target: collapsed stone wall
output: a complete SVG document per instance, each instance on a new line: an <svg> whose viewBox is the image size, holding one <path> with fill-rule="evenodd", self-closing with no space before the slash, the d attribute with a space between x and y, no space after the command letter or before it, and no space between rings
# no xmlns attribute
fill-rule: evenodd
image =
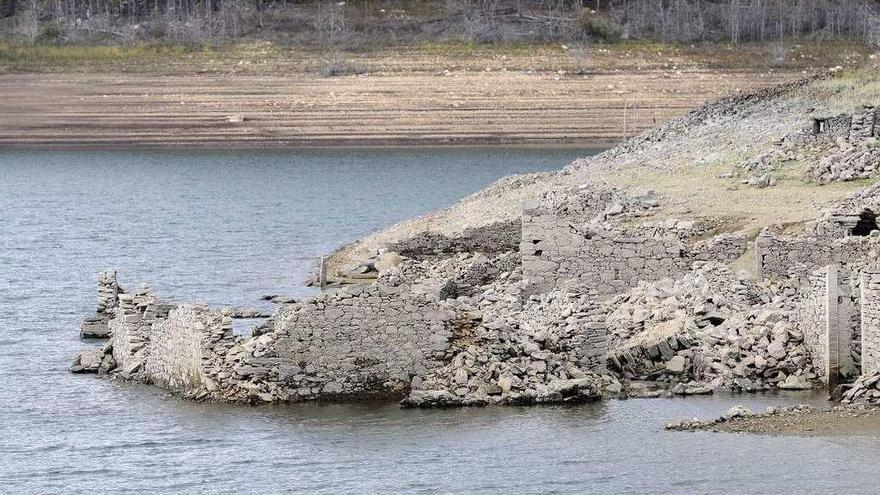
<svg viewBox="0 0 880 495"><path fill-rule="evenodd" d="M880 126L878 126L878 109L871 105L864 105L852 114L828 119L814 119L814 132L821 143L819 156L812 160L805 171L805 177L809 180L822 183L870 178L876 175L880 166L880 147L874 138L880 135Z"/></svg>
<svg viewBox="0 0 880 495"><path fill-rule="evenodd" d="M597 302L580 290L560 290L523 299L521 276L515 273L502 277L473 296L449 301L463 317L468 319L468 329L455 341L453 358L447 364L413 380L412 390L404 405L418 407L461 405L519 404L591 401L601 397L601 388L615 384L617 380L605 374L605 339L604 314Z"/></svg>
<svg viewBox="0 0 880 495"><path fill-rule="evenodd" d="M532 298L525 303L519 318L519 325L525 332L539 336L538 341L544 342L544 335L563 335L568 341L567 346L580 369L601 373L606 372L607 347L607 338L606 313L602 305L583 288L574 288L553 292Z"/></svg>
<svg viewBox="0 0 880 495"><path fill-rule="evenodd" d="M667 385L674 394L708 393L719 387L748 391L763 390L769 388L811 388L816 377L802 334L791 322L793 291L753 284L745 274L733 274L726 265L711 262L695 264L695 269L680 279L644 283L608 301L609 367L630 380L650 380Z"/></svg>

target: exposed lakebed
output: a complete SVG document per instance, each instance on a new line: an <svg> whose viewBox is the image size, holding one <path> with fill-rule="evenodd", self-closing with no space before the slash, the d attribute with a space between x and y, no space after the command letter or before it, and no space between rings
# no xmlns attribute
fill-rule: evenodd
<svg viewBox="0 0 880 495"><path fill-rule="evenodd" d="M76 335L80 317L94 311L94 280L100 269L118 268L122 284L148 280L161 295L175 300L203 300L216 305L255 306L263 293L310 294L302 285L320 255L380 227L449 204L506 174L560 168L585 150L475 148L223 153L86 152L80 153L9 152L0 154L0 384L0 481L5 492L28 493L146 492L153 493L401 492L636 493L823 492L829 487L869 494L880 478L875 468L880 446L877 438L787 438L663 431L665 422L692 417L714 417L738 402L753 408L802 402L824 405L821 397L803 393L614 401L571 407L498 408L410 411L390 404L247 407L190 403L166 398L161 391L67 374L68 361L82 346Z"/></svg>

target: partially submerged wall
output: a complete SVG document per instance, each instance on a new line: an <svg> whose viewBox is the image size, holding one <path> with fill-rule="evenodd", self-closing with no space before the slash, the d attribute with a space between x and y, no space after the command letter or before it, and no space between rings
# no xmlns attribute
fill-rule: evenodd
<svg viewBox="0 0 880 495"><path fill-rule="evenodd" d="M151 333L151 327L157 315L155 295L149 290L144 290L135 294L123 293L118 295L118 305L115 309L114 317L109 321L110 335L113 356L118 364L120 371L129 376L142 370L149 352L149 345Z"/></svg>
<svg viewBox="0 0 880 495"><path fill-rule="evenodd" d="M274 354L284 362L281 379L297 398L310 399L321 397L355 397L401 395L407 391L412 377L442 365L453 336L455 315L453 311L444 308L439 301L411 291L409 286L392 287L381 285L357 286L282 308L276 318L276 331L270 334L274 340Z"/></svg>
<svg viewBox="0 0 880 495"><path fill-rule="evenodd" d="M182 305L168 313L168 318L155 321L151 326L149 350L145 362L144 371L152 383L187 396L195 396L217 389L216 375L224 370L218 368L215 345L220 341L233 339L232 321L229 316L218 311L212 311L205 306L195 305Z"/></svg>
<svg viewBox="0 0 880 495"><path fill-rule="evenodd" d="M114 315L118 302L118 296L121 291L117 281L117 275L115 271L104 271L99 274L97 289L97 310L94 316L85 318L82 322L80 336L86 338L107 338L110 334L110 330L108 325L109 321Z"/></svg>

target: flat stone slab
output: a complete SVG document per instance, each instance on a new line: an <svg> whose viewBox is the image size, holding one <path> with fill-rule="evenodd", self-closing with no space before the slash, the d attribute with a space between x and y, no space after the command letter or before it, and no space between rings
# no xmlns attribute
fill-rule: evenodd
<svg viewBox="0 0 880 495"><path fill-rule="evenodd" d="M80 334L81 338L92 338L105 339L110 337L110 331L108 321L107 319L94 317L84 319L82 323Z"/></svg>

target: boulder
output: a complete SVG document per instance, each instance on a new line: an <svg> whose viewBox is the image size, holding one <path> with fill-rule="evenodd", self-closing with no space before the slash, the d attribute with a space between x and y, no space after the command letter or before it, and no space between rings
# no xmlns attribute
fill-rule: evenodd
<svg viewBox="0 0 880 495"><path fill-rule="evenodd" d="M104 339L110 337L110 330L107 318L101 317L90 317L84 319L81 326L80 334L81 338L93 338Z"/></svg>
<svg viewBox="0 0 880 495"><path fill-rule="evenodd" d="M97 373L101 366L104 357L104 353L102 349L90 349L81 352L77 355L69 369L70 373Z"/></svg>
<svg viewBox="0 0 880 495"><path fill-rule="evenodd" d="M413 390L408 397L401 401L402 407L449 407L461 405L461 400L450 392L446 390Z"/></svg>
<svg viewBox="0 0 880 495"><path fill-rule="evenodd" d="M777 387L781 389L792 390L808 390L812 388L812 382L802 375L789 375L785 380L777 384Z"/></svg>
<svg viewBox="0 0 880 495"><path fill-rule="evenodd" d="M667 371L675 374L679 374L684 372L686 365L686 359L682 356L674 356L673 358L666 362L665 366Z"/></svg>

